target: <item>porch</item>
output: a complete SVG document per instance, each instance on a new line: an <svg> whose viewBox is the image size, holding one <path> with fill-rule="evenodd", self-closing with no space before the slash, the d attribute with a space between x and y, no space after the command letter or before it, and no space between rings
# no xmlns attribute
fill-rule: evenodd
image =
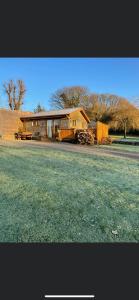
<svg viewBox="0 0 139 300"><path fill-rule="evenodd" d="M65 131L66 129L66 133L70 131L70 120L67 118L60 118L58 119L51 119L33 120L29 120L23 121L23 131L31 132L32 134L32 138L35 139L41 140L54 139L59 139L60 134L60 130Z"/></svg>

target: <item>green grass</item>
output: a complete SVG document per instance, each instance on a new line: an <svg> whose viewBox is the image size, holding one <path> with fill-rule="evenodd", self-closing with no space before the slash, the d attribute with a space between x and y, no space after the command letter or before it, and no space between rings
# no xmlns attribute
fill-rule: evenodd
<svg viewBox="0 0 139 300"><path fill-rule="evenodd" d="M33 148L29 149L23 146L22 148L11 147L0 147L0 242L139 242L139 162L134 160L112 157L107 157L66 152L58 150ZM116 236L112 231L117 232Z"/></svg>
<svg viewBox="0 0 139 300"><path fill-rule="evenodd" d="M102 148L112 150L119 150L120 152L123 151L130 152L134 152L139 153L139 146L130 145L120 144L113 144L109 145L99 145L99 148Z"/></svg>
<svg viewBox="0 0 139 300"><path fill-rule="evenodd" d="M125 140L123 135L110 135L112 139L117 139L127 141L136 141L134 142L138 141L137 142L139 141L139 136L128 136L128 134Z"/></svg>

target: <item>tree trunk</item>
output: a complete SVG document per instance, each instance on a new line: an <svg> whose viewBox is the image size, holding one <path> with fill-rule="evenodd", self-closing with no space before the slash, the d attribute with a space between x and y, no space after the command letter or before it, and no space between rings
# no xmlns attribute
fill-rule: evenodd
<svg viewBox="0 0 139 300"><path fill-rule="evenodd" d="M126 121L124 124L124 137L126 140L126 128L127 130L126 125Z"/></svg>

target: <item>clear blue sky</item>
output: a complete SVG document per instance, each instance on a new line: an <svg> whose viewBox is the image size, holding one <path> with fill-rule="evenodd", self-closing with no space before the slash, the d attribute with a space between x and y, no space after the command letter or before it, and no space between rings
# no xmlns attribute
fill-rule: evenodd
<svg viewBox="0 0 139 300"><path fill-rule="evenodd" d="M33 111L36 106L39 102L48 109L50 109L49 99L50 99L52 93L58 89L67 86L80 85L88 87L91 92L104 93L111 93L126 97L130 100L134 97L139 97L139 58L0 58L0 107L8 107L6 96L3 91L2 84L4 81L20 79L24 80L27 88L26 97L25 95L23 110Z"/></svg>

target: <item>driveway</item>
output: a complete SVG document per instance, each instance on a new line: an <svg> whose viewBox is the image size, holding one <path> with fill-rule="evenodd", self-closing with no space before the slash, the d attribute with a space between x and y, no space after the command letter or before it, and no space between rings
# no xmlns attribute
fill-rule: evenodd
<svg viewBox="0 0 139 300"><path fill-rule="evenodd" d="M101 146L80 145L63 142L42 142L30 140L26 141L8 141L0 140L0 146L13 147L13 146L18 147L31 147L48 148L58 150L62 150L70 152L75 152L88 154L92 155L105 156L110 156L127 158L139 160L139 153L131 152L126 151L114 150L109 147L110 148L101 148Z"/></svg>

